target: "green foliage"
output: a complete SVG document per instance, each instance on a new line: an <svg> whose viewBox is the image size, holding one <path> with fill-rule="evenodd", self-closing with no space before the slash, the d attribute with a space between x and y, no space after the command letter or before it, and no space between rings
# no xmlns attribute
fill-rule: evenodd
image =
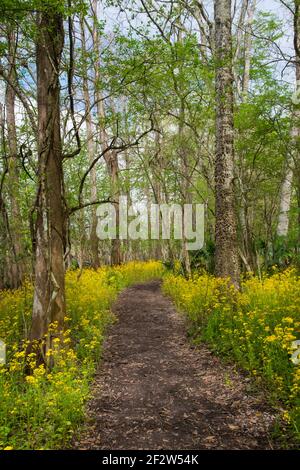
<svg viewBox="0 0 300 470"><path fill-rule="evenodd" d="M6 18L10 17L10 19L20 20L23 16L30 12L35 11L55 11L65 16L76 13L87 13L87 2L84 0L73 0L71 1L67 0L63 1L59 0L1 0L0 11L0 18Z"/></svg>

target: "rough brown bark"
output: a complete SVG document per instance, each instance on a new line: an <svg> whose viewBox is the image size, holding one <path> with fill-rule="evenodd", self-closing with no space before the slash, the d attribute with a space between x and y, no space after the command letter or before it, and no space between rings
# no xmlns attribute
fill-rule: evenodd
<svg viewBox="0 0 300 470"><path fill-rule="evenodd" d="M37 17L37 42L36 51L37 85L38 127L38 170L39 186L36 204L35 277L33 313L30 338L40 340L47 332L49 323L57 322L58 330L62 330L65 312L64 253L66 234L62 158L62 154L60 130L60 106L59 102L60 94L59 75L64 36L62 16L49 8L46 12L39 13ZM47 346L51 347L52 337L48 337Z"/></svg>
<svg viewBox="0 0 300 470"><path fill-rule="evenodd" d="M215 240L216 244L215 259L215 267L216 275L222 277L228 277L235 286L239 286L239 261L236 230L236 220L234 202L234 159L233 104L233 88L232 55L231 16L231 0L216 0L215 5L215 49L216 71L216 146L215 169L216 215Z"/></svg>

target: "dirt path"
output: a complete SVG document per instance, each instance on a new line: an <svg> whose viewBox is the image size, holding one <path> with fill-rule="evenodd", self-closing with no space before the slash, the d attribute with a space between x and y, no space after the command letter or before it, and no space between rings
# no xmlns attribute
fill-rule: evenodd
<svg viewBox="0 0 300 470"><path fill-rule="evenodd" d="M85 449L266 449L272 448L269 432L275 418L272 412L263 402L262 397L249 393L249 382L230 367L225 366L203 346L198 350L192 349L187 340L183 322L170 301L161 294L159 282L151 282L129 288L121 294L115 306L115 311L119 318L119 322L113 326L105 343L104 358L94 384L93 397L88 406L87 423L80 442L75 444L76 448Z"/></svg>

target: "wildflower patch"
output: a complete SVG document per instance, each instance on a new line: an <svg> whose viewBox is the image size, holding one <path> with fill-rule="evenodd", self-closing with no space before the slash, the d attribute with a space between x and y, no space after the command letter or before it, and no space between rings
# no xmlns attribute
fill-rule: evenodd
<svg viewBox="0 0 300 470"><path fill-rule="evenodd" d="M300 441L300 286L300 279L295 270L289 269L284 272L266 276L261 280L251 275L242 282L240 293L236 291L225 281L206 274L195 276L189 280L173 274L165 277L163 287L164 292L172 298L179 310L183 311L187 317L194 340L206 340L214 351L235 361L254 376L268 388L272 399L284 405L283 419Z"/></svg>
<svg viewBox="0 0 300 470"><path fill-rule="evenodd" d="M64 333L56 338L57 346L47 352L47 359L53 358L54 366L50 371L45 365L37 365L35 353L25 354L28 343L27 337L30 330L32 299L33 290L31 283L25 283L22 288L15 291L0 291L0 336L5 342L7 349L7 364L0 364L0 449L53 449L68 445L75 431L83 420L85 403L90 394L90 384L97 364L101 356L102 343L107 326L115 320L110 308L119 291L134 283L161 277L164 271L162 264L154 261L148 262L133 262L114 268L104 267L97 270L69 271L66 276L67 313ZM52 324L49 328L55 330L56 325Z"/></svg>

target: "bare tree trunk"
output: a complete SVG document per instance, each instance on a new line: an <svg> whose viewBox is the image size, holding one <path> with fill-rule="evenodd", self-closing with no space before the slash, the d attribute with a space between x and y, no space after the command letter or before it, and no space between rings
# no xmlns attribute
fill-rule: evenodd
<svg viewBox="0 0 300 470"><path fill-rule="evenodd" d="M298 214L298 246L300 246L300 158L299 151L300 129L300 60L300 4L299 0L295 0L294 27L294 48L295 52L296 72L296 95L298 99L294 106L293 115L293 119L292 140L294 148L293 149L293 161L292 163L295 169L295 176L297 196Z"/></svg>
<svg viewBox="0 0 300 470"><path fill-rule="evenodd" d="M179 128L178 132L180 140L179 147L180 145L180 150L181 166L182 170L183 178L182 186L183 204L192 204L191 195L190 172L189 166L189 162L186 145L184 133L185 109L184 99L181 99L180 112ZM188 241L185 236L184 217L183 215L183 229L182 252L182 256L185 273L189 278L191 275L191 266L189 252L187 247L188 245Z"/></svg>
<svg viewBox="0 0 300 470"><path fill-rule="evenodd" d="M241 94L242 102L246 102L248 98L250 82L251 51L252 45L252 41L251 28L253 23L256 4L256 0L244 0L244 7L245 11L244 18L245 25L244 42L244 67L242 81L242 87ZM241 257L248 271L254 270L256 263L256 257L251 234L251 229L249 221L247 193L244 189L244 182L242 177L240 181L242 195L241 200L240 221L242 236L243 252ZM243 29L243 23L240 23L239 28ZM246 168L246 175L250 175L249 174Z"/></svg>
<svg viewBox="0 0 300 470"><path fill-rule="evenodd" d="M296 251L299 255L300 251L300 164L298 161L298 164L296 168L295 176L296 182L296 189L297 199L298 215L297 219L298 225L298 231L297 242Z"/></svg>
<svg viewBox="0 0 300 470"><path fill-rule="evenodd" d="M131 190L130 186L131 182L130 177L130 164L131 166L130 157L127 149L124 153L125 167L126 172L125 181L125 193L127 197L127 219L128 217L129 207L130 207L132 203L131 196ZM130 261L132 258L132 252L131 241L128 237L127 239L123 240L124 246L125 247L124 252L125 261ZM125 109L124 112L126 114Z"/></svg>
<svg viewBox="0 0 300 470"><path fill-rule="evenodd" d="M1 233L0 231L1 242L0 246L1 250L0 275L0 284L1 288L11 287L12 283L11 275L11 271L9 268L11 260L9 259L8 254L12 246L12 240L9 222L8 212L6 206L6 199L3 193L3 188L6 175L8 171L7 166L5 166L1 175L0 184L0 199ZM1 151L7 161L6 151L7 145L6 147L4 107L0 102L0 118L1 140Z"/></svg>
<svg viewBox="0 0 300 470"><path fill-rule="evenodd" d="M155 203L160 205L162 202L162 187L160 178L164 177L163 176L163 165L161 149L161 141L160 132L156 131L155 134L155 169L157 168L159 174L158 175L154 173L154 180L152 184L155 201ZM155 245L155 259L161 260L163 257L163 250L164 240L159 239L154 241ZM161 226L161 213L159 213L159 223ZM159 129L159 124L158 119L156 123L156 128Z"/></svg>
<svg viewBox="0 0 300 470"><path fill-rule="evenodd" d="M282 182L280 194L279 212L277 228L276 232L278 237L287 237L288 233L289 223L289 214L291 202L292 191L293 173L294 173L293 166L293 162L292 158L287 158L283 181Z"/></svg>
<svg viewBox="0 0 300 470"><path fill-rule="evenodd" d="M162 127L157 114L154 116L155 122L155 127L157 131L155 133L155 158L151 161L150 165L152 176L151 178L148 174L149 183L151 181L152 190L156 204L169 204L168 194L165 181L164 180L164 167L165 165L163 153L161 147L161 141ZM165 240L161 238L155 241L155 255L156 259L162 259L166 261L174 262L174 256L172 242L170 239ZM162 226L162 219L161 212L159 212L159 225Z"/></svg>
<svg viewBox="0 0 300 470"><path fill-rule="evenodd" d="M111 264L116 265L122 263L121 246L121 242L119 238L119 200L120 196L119 179L119 169L118 156L116 151L112 150L105 153L104 158L106 163L108 174L110 178L110 196L116 209L116 228L117 238L112 240L111 251ZM96 58L95 63L95 69L96 99L100 130L100 137L101 145L103 150L109 146L108 136L105 127L105 112L102 93L99 88L99 79L101 67L100 60L100 47L99 34L97 24L98 19L97 15L98 5L98 0L93 0L93 13L94 17L93 34L93 41Z"/></svg>
<svg viewBox="0 0 300 470"><path fill-rule="evenodd" d="M81 22L81 36L83 59L84 66L83 67L83 94L85 106L85 117L87 136L87 151L90 163L91 164L95 157L95 144L93 140L93 130L91 112L91 106L88 82L88 69L86 65L87 54L86 47L86 41L84 21L82 17ZM99 240L96 232L97 224L96 206L92 206L91 209L92 213L90 235L90 241L92 257L92 264L94 268L98 268L100 266L99 251ZM97 201L97 183L96 166L94 165L90 173L90 198L91 202Z"/></svg>
<svg viewBox="0 0 300 470"><path fill-rule="evenodd" d="M236 46L233 58L233 75L236 86L237 94L239 97L241 94L241 84L239 79L238 68L234 66L236 65L240 58L241 48L243 37L243 28L245 23L245 19L247 11L247 8L249 0L242 0L241 4L239 17L236 34Z"/></svg>
<svg viewBox="0 0 300 470"><path fill-rule="evenodd" d="M285 164L284 177L282 182L280 194L279 213L276 234L281 237L287 237L289 225L289 215L293 186L292 186L294 174L295 173L296 184L300 179L296 177L300 170L299 154L298 145L299 147L300 127L300 113L299 104L295 101L292 116L292 120L293 122L291 132L292 151L287 156ZM299 1L295 0L294 25L294 49L295 53L296 75L295 97L299 100L300 94L300 28ZM299 226L299 240L300 238L300 224ZM300 204L298 204L298 208L300 211ZM300 193L300 189L298 187L298 193Z"/></svg>
<svg viewBox="0 0 300 470"><path fill-rule="evenodd" d="M24 266L22 258L22 221L20 213L19 201L20 197L19 192L20 185L19 184L18 159L16 126L15 117L15 100L16 96L15 91L7 82L5 98L7 130L8 158L8 173L7 178L9 198L11 207L11 218L10 222L11 236L11 259L10 263L12 287L16 288L20 286L23 280ZM15 34L13 29L9 29L7 34L8 42L8 60L9 64L8 77L10 82L15 83Z"/></svg>
<svg viewBox="0 0 300 470"><path fill-rule="evenodd" d="M110 177L111 181L111 197L115 206L116 214L116 239L112 239L111 262L112 265L117 265L122 262L121 249L121 242L119 236L119 227L120 223L119 218L119 202L120 198L119 183L119 169L117 153L112 150L105 159ZM105 144L105 148L108 144L108 142L104 140Z"/></svg>
<svg viewBox="0 0 300 470"><path fill-rule="evenodd" d="M41 340L47 332L50 323L56 322L59 331L63 328L65 309L64 252L66 236L64 193L61 140L60 131L60 93L59 76L64 37L62 16L50 8L37 15L37 43L36 54L37 76L38 133L38 168L39 186L36 204L37 217L36 222L35 279L31 339ZM47 342L47 347L51 347L52 341L52 335Z"/></svg>
<svg viewBox="0 0 300 470"><path fill-rule="evenodd" d="M248 14L245 28L244 45L244 69L242 85L242 89L243 101L246 101L249 91L250 75L251 55L252 39L251 30L254 18L254 14L256 6L256 0L251 0L253 1L248 1Z"/></svg>
<svg viewBox="0 0 300 470"><path fill-rule="evenodd" d="M239 261L236 230L236 220L234 202L234 150L233 145L234 141L233 122L233 88L232 55L231 16L231 0L216 0L215 5L215 24L216 76L216 148L215 171L216 211L216 223L215 234L216 240L215 263L216 276L229 277L235 286L239 286Z"/></svg>

